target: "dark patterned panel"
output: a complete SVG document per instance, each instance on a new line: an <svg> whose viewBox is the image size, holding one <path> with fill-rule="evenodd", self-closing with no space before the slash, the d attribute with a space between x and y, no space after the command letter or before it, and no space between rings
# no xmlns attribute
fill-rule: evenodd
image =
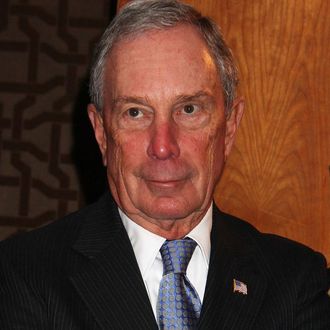
<svg viewBox="0 0 330 330"><path fill-rule="evenodd" d="M94 44L116 7L115 1L102 0L0 0L0 7L0 175L0 239L20 230L28 229L53 220L81 207L84 202L94 200L104 187L103 170L99 164L100 160L87 119L86 106L88 102L87 89L87 69Z"/></svg>

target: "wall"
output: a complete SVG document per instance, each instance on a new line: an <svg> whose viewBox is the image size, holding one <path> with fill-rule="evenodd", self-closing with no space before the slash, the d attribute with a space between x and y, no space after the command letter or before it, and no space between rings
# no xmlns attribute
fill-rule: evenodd
<svg viewBox="0 0 330 330"><path fill-rule="evenodd" d="M107 0L1 0L0 5L0 178L0 239L21 231L27 230L58 218L97 198L105 185L101 163L91 130L87 120L86 106L88 102L86 73L94 45L116 8L116 2Z"/></svg>
<svg viewBox="0 0 330 330"><path fill-rule="evenodd" d="M299 241L317 250L322 251L330 263L330 91L330 6L330 1L288 0L209 0L205 1L191 0L186 1L215 19L221 26L224 34L237 59L241 75L241 83L240 94L244 96L246 104L246 111L238 135L235 148L231 155L222 179L215 193L216 202L225 211L248 220L262 231L276 233ZM128 1L120 1L120 5Z"/></svg>
<svg viewBox="0 0 330 330"><path fill-rule="evenodd" d="M330 154L330 68L329 64L330 44L330 2L322 0L235 0L220 0L196 1L190 0L192 4L218 21L237 59L241 74L240 94L245 97L246 110L233 153L230 158L222 180L215 194L216 201L223 210L246 219L263 231L276 233L295 239L323 252L330 262L330 187L329 176ZM37 226L61 216L96 198L104 188L104 174L85 112L87 102L85 73L93 45L115 5L110 1L76 0L6 0L0 2L0 186L0 238Z"/></svg>

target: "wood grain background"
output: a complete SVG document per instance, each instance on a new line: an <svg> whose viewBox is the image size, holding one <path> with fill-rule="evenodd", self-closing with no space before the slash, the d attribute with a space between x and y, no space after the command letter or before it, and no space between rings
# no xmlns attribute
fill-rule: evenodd
<svg viewBox="0 0 330 330"><path fill-rule="evenodd" d="M239 65L241 80L240 94L244 96L246 104L246 110L236 142L235 148L231 155L222 179L215 193L216 202L225 211L246 219L262 231L276 233L296 240L324 253L330 263L330 84L330 2L325 0L235 0L205 0L186 1L217 21L221 27L228 43L232 49ZM128 1L119 1L119 7L123 4Z"/></svg>

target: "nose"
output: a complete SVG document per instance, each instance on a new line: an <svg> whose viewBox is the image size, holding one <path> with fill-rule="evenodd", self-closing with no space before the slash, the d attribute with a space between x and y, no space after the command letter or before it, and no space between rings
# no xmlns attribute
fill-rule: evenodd
<svg viewBox="0 0 330 330"><path fill-rule="evenodd" d="M147 151L148 156L154 159L165 160L173 158L177 158L180 154L180 149L178 143L176 134L175 129L171 123L162 123L152 128L150 140L149 145Z"/></svg>

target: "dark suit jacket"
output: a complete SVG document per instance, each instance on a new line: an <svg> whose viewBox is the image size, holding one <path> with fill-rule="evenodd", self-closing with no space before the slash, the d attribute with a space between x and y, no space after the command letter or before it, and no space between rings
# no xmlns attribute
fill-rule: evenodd
<svg viewBox="0 0 330 330"><path fill-rule="evenodd" d="M111 197L108 193L97 203L52 224L23 236L2 242L0 246L0 329L66 329L158 329L131 245ZM264 330L281 329L330 329L330 314L329 299L325 293L327 284L325 262L322 256L301 245L273 235L264 235L245 222L220 212L215 208L211 240L212 244L209 272L199 326L200 329L260 329ZM233 292L233 278L247 284L248 295Z"/></svg>

